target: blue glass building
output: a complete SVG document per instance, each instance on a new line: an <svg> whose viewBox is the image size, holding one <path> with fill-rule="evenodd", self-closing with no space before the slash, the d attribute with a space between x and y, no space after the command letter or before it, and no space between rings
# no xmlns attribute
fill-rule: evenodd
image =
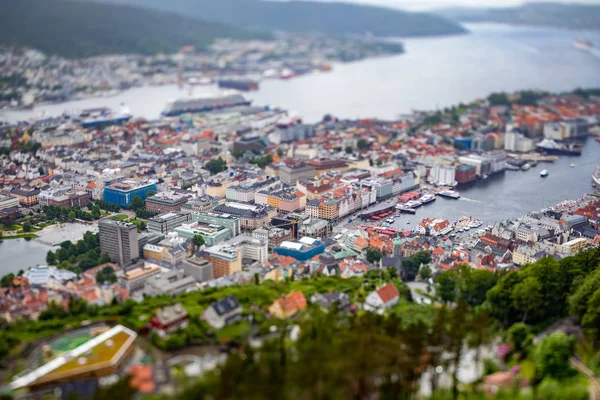
<svg viewBox="0 0 600 400"><path fill-rule="evenodd" d="M103 195L104 201L118 205L121 207L125 208L129 206L134 196L138 195L144 200L145 200L149 191L157 192L157 186L155 182L149 183L150 182L142 183L136 181L126 180L104 187Z"/></svg>

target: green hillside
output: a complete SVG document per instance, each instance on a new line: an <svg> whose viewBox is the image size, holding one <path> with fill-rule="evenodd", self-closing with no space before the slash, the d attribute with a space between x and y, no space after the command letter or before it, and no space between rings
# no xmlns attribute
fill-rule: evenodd
<svg viewBox="0 0 600 400"><path fill-rule="evenodd" d="M401 37L441 35L464 33L465 29L457 23L432 14L405 12L395 9L354 4L301 1L224 0L104 0L116 3L141 5L157 9L249 28L258 28L272 30L283 30L293 32L317 32L336 35L341 34L361 34L370 33L376 36Z"/></svg>
<svg viewBox="0 0 600 400"><path fill-rule="evenodd" d="M250 31L216 22L208 22L171 13L130 6L102 3L56 0L4 0L0 14L0 44L36 48L46 53L69 57L84 57L102 54L123 53L154 54L158 52L173 52L184 45L193 45L201 48L211 43L216 38L224 37L241 39L258 38L268 38L271 34Z"/></svg>
<svg viewBox="0 0 600 400"><path fill-rule="evenodd" d="M534 3L524 5L519 7L482 9L480 8L451 8L439 11L440 14L455 20L467 22L492 22L512 24L517 25L546 26L558 28L593 30L600 30L600 6L596 5L563 4L549 3Z"/></svg>

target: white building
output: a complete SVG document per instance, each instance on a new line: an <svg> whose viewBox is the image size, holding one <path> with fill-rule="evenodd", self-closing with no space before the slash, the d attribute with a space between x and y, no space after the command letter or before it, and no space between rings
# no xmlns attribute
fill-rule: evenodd
<svg viewBox="0 0 600 400"><path fill-rule="evenodd" d="M455 182L455 168L450 165L441 165L437 164L430 170L429 179L429 183L436 184L442 186L452 186Z"/></svg>
<svg viewBox="0 0 600 400"><path fill-rule="evenodd" d="M505 151L518 152L528 152L534 149L534 143L532 139L527 138L522 134L515 131L510 131L505 134L504 147Z"/></svg>

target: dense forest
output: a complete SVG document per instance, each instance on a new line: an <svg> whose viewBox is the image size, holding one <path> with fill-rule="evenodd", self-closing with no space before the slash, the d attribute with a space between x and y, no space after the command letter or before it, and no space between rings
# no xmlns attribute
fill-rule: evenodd
<svg viewBox="0 0 600 400"><path fill-rule="evenodd" d="M511 8L452 8L440 10L440 14L459 21L470 22L494 22L520 25L547 26L557 28L592 30L596 30L600 29L600 6L596 5L570 4L542 3L533 3Z"/></svg>
<svg viewBox="0 0 600 400"><path fill-rule="evenodd" d="M104 54L129 53L154 54L158 52L174 52L184 45L193 45L201 49L213 42L215 38L225 37L238 39L261 38L270 38L270 33L250 31L216 22L207 22L195 18L138 7L120 5L61 0L7 0L2 3L2 11L0 15L0 44L13 46L34 48L49 54L54 54L67 57L84 57Z"/></svg>
<svg viewBox="0 0 600 400"><path fill-rule="evenodd" d="M105 0L122 4L133 4L205 19L212 20L243 27L296 32L316 32L335 35L344 34L363 34L370 33L376 36L423 36L457 34L467 32L459 24L428 13L405 12L395 9L352 4L302 1L224 0Z"/></svg>

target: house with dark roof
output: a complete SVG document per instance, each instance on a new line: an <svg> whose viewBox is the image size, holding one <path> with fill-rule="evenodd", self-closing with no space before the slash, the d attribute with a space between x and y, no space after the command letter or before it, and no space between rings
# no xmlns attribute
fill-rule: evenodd
<svg viewBox="0 0 600 400"><path fill-rule="evenodd" d="M234 296L228 296L221 300L212 303L205 311L203 315L204 320L215 329L220 329L227 325L233 324L241 319L242 315L242 308Z"/></svg>
<svg viewBox="0 0 600 400"><path fill-rule="evenodd" d="M312 304L316 304L320 306L324 312L327 312L331 307L336 306L339 312L345 312L349 310L351 304L349 296L345 293L337 291L331 291L333 292L321 293L316 293L310 297L310 301Z"/></svg>

